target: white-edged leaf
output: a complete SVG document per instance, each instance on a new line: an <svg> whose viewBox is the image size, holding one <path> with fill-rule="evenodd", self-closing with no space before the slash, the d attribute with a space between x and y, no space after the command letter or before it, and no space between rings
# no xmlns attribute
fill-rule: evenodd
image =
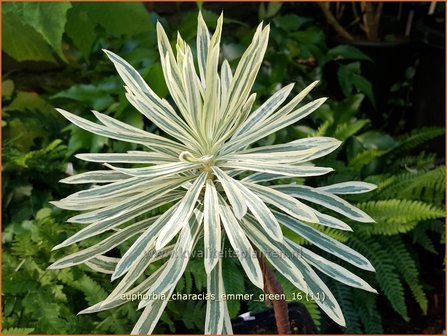
<svg viewBox="0 0 447 336"><path fill-rule="evenodd" d="M153 245L161 230L177 208L179 205L174 205L157 218L155 222L142 233L121 258L118 264L112 277L112 281L117 278L123 275L130 268L131 268L141 255L143 255L147 249Z"/></svg>
<svg viewBox="0 0 447 336"><path fill-rule="evenodd" d="M184 192L172 192L157 198L156 200L149 199L151 200L148 202L140 202L127 210L124 214L93 223L84 228L54 247L53 250L68 246L72 244L80 241L100 234L124 223L140 215L160 206L183 197Z"/></svg>
<svg viewBox="0 0 447 336"><path fill-rule="evenodd" d="M362 289L370 292L377 293L377 291L373 288L365 281L350 271L343 267L322 257L308 249L304 247L299 245L292 241L286 238L286 240L289 246L300 254L306 261L308 263L323 273L336 280L349 286Z"/></svg>
<svg viewBox="0 0 447 336"><path fill-rule="evenodd" d="M193 249L197 241L203 216L202 212L196 211L189 219L188 223L184 226L180 232L179 237L172 252L171 256L167 262L167 265L164 271L147 292L149 298L166 293L173 286L175 286L185 270ZM151 303L151 300L142 299L138 307L139 309Z"/></svg>
<svg viewBox="0 0 447 336"><path fill-rule="evenodd" d="M364 182L358 181L351 181L347 182L338 183L317 188L318 189L327 192L335 194L354 194L365 193L373 190L377 188L377 186L371 183Z"/></svg>
<svg viewBox="0 0 447 336"><path fill-rule="evenodd" d="M274 112L287 98L294 86L294 84L290 84L276 92L256 110L250 114L249 118L239 127L232 137L235 138L244 133L252 129L257 124L262 122Z"/></svg>
<svg viewBox="0 0 447 336"><path fill-rule="evenodd" d="M158 216L140 221L125 228L119 230L115 233L92 246L80 251L74 253L60 259L49 266L48 269L58 269L78 265L91 259L98 255L101 255L109 251L132 237L143 230L148 226L152 224L157 220Z"/></svg>
<svg viewBox="0 0 447 336"><path fill-rule="evenodd" d="M221 229L219 213L218 194L213 182L211 180L207 180L204 198L204 252L205 250L204 263L205 269L207 274L210 274L219 260L219 255L221 248Z"/></svg>
<svg viewBox="0 0 447 336"><path fill-rule="evenodd" d="M237 151L242 148L246 147L250 144L292 124L307 116L321 106L325 102L326 98L321 98L311 102L296 110L282 117L276 117L275 113L269 118L266 119L262 124L248 132L241 135L227 142L223 147L221 151L224 154Z"/></svg>
<svg viewBox="0 0 447 336"><path fill-rule="evenodd" d="M126 273L124 277L103 302L102 304L105 305L119 296L129 289L138 279L144 272L148 267L151 264L155 261L169 256L169 253L165 253L172 250L172 246L170 246L166 249L162 250L159 254L153 249L153 244L151 244L142 254L138 256L133 265ZM114 279L113 274L112 276L112 282Z"/></svg>
<svg viewBox="0 0 447 336"><path fill-rule="evenodd" d="M125 180L131 178L131 176L126 174L114 171L108 170L102 170L98 171L92 171L81 173L76 175L70 176L59 181L59 182L69 184L77 184L98 183L106 183L120 181Z"/></svg>
<svg viewBox="0 0 447 336"><path fill-rule="evenodd" d="M176 286L171 286L171 287L166 294L166 298L157 298L150 301L144 310L131 332L132 335L151 334L162 314Z"/></svg>
<svg viewBox="0 0 447 336"><path fill-rule="evenodd" d="M318 167L306 165L298 165L278 164L260 161L231 161L225 162L220 165L221 167L255 171L281 175L286 176L303 177L318 176L326 174L334 170L332 168L324 167Z"/></svg>
<svg viewBox="0 0 447 336"><path fill-rule="evenodd" d="M73 223L91 223L114 218L123 215L141 204L149 204L165 194L177 188L181 185L180 181L185 182L185 178L177 180L170 180L160 181L156 187L150 188L134 196L130 197L119 203L115 204L99 209L77 215L68 219L67 221Z"/></svg>
<svg viewBox="0 0 447 336"><path fill-rule="evenodd" d="M61 109L55 109L71 122L77 126L95 134L118 140L139 144L142 144L157 151L165 153L172 156L175 156L186 149L186 147L173 141L151 133L145 132L136 128L134 132L126 131L123 129L118 129L107 126L100 125L70 113Z"/></svg>
<svg viewBox="0 0 447 336"><path fill-rule="evenodd" d="M315 298L320 297L324 297L324 299L317 299L316 302L327 315L340 325L345 326L345 321L341 309L335 298L328 288L315 272L302 258L297 251L295 251L288 246L286 242L277 242L269 241L267 237L262 237L255 222L251 218L244 219L244 224L251 238L261 251L277 270L281 273L299 289L310 294Z"/></svg>
<svg viewBox="0 0 447 336"><path fill-rule="evenodd" d="M91 259L86 262L85 263L86 266L97 272L103 273L106 274L112 274L117 263L118 258L114 258L101 255L98 255Z"/></svg>
<svg viewBox="0 0 447 336"><path fill-rule="evenodd" d="M125 83L128 93L127 97L131 103L138 110L161 129L183 142L185 144L196 141L188 132L189 128L177 115L166 101L160 99L145 82L141 76L132 66L119 56L107 50L103 50L114 64L120 76Z"/></svg>
<svg viewBox="0 0 447 336"><path fill-rule="evenodd" d="M134 301L138 298L138 294L142 295L155 281L165 268L167 264L163 264L153 273L147 278L141 282L141 283L125 293L111 300L106 304L102 301L79 312L78 315L85 314L94 313L114 308L124 304L130 301Z"/></svg>
<svg viewBox="0 0 447 336"><path fill-rule="evenodd" d="M317 223L324 226L330 227L341 230L348 231L353 231L351 227L349 225L342 221L337 218L319 212L315 210L314 211L318 219Z"/></svg>
<svg viewBox="0 0 447 336"><path fill-rule="evenodd" d="M221 103L220 110L222 110L223 109L222 104L224 104L226 100L229 88L231 84L233 77L232 71L230 66L227 60L224 60L221 67L221 74L220 78L221 82Z"/></svg>
<svg viewBox="0 0 447 336"><path fill-rule="evenodd" d="M237 255L245 272L252 283L263 290L263 278L261 269L255 252L236 218L231 210L221 197L219 204L219 212L225 231L230 243Z"/></svg>
<svg viewBox="0 0 447 336"><path fill-rule="evenodd" d="M321 249L338 257L359 268L370 271L374 271L374 268L368 260L362 255L356 251L334 239L311 227L301 222L296 219L278 212L274 211L274 213L280 223L284 225Z"/></svg>
<svg viewBox="0 0 447 336"><path fill-rule="evenodd" d="M169 220L164 226L159 235L157 239L156 246L157 251L162 248L172 240L172 239L187 223L192 214L207 177L207 173L203 173L197 177L197 178L191 186L179 204L178 207Z"/></svg>
<svg viewBox="0 0 447 336"><path fill-rule="evenodd" d="M79 159L90 162L111 163L140 163L155 164L166 163L174 161L172 157L162 153L156 152L141 152L137 153L90 153L76 154L75 156Z"/></svg>
<svg viewBox="0 0 447 336"><path fill-rule="evenodd" d="M116 167L106 163L105 166L106 166L116 171L132 176L150 177L152 178L160 176L167 176L175 174L182 173L200 166L200 163L173 162L165 164L148 167L138 168L126 168Z"/></svg>
<svg viewBox="0 0 447 336"><path fill-rule="evenodd" d="M246 214L247 210L247 205L245 199L239 189L239 185L237 183L218 167L214 167L212 168L223 188L230 204L236 217L240 219Z"/></svg>
<svg viewBox="0 0 447 336"><path fill-rule="evenodd" d="M250 189L254 192L265 202L275 206L290 215L298 219L314 223L318 222L318 218L315 214L314 210L305 204L286 194L279 192L276 190L269 187L263 186L253 183L247 183L243 183Z"/></svg>
<svg viewBox="0 0 447 336"><path fill-rule="evenodd" d="M207 87L205 84L206 78L206 67L208 55L208 51L210 40L210 35L208 29L200 11L199 10L198 18L197 35L196 39L197 53L197 57L200 77L203 88Z"/></svg>
<svg viewBox="0 0 447 336"><path fill-rule="evenodd" d="M214 297L214 299L207 300L204 334L215 335L222 334L223 324L224 324L225 310L226 302L222 299L224 292L225 294L224 288L222 272L222 261L220 258L218 263L207 276L207 292L210 297Z"/></svg>
<svg viewBox="0 0 447 336"><path fill-rule="evenodd" d="M370 216L363 211L353 206L348 202L333 194L319 189L306 186L288 184L290 185L272 186L276 189L291 196L324 206L325 207L341 214L351 219L360 222L369 223L375 222Z"/></svg>

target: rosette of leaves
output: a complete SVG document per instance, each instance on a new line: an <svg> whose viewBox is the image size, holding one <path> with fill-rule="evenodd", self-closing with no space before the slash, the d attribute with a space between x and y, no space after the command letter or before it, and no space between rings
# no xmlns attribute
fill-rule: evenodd
<svg viewBox="0 0 447 336"><path fill-rule="evenodd" d="M176 108L155 94L136 70L120 57L109 51L105 51L125 83L126 95L133 106L156 125L166 136L161 136L130 126L106 115L92 111L101 123L95 123L59 109L60 113L74 124L95 134L144 146L145 150L124 153L78 154L78 158L86 161L104 163L109 169L86 172L61 180L65 183L93 184L92 188L80 191L53 203L60 208L85 212L70 218L68 222L84 224L83 228L54 248L59 249L95 236L105 235L99 243L58 260L49 268L56 269L84 263L96 270L111 274L112 280L122 278L108 298L81 312L90 313L106 310L125 303L132 294L148 294L139 303L139 308L145 308L131 333L144 334L152 332L186 267L197 242L203 238L207 291L216 299L207 301L205 332L213 334L232 333L231 323L226 304L221 298L225 291L222 275L222 240L226 238L238 257L247 276L256 287L263 288L263 275L256 253L262 253L272 266L300 290L306 293L325 296L316 303L334 320L342 326L345 321L339 305L315 269L347 285L375 292L365 281L348 270L283 236L282 225L305 238L317 247L362 269L373 271L373 267L365 257L315 228L321 226L350 231L349 226L341 220L318 211L307 204L314 203L358 222L374 222L367 214L352 206L337 195L367 192L376 186L368 183L348 182L316 188L293 184L267 186L262 183L280 178L318 176L332 172L331 168L314 166L309 162L332 152L340 145L340 141L327 137L309 137L283 144L251 148L250 145L276 131L293 124L316 110L326 99L322 98L300 106L301 102L316 84L316 81L286 103L294 84L283 87L252 112L256 95L251 90L267 47L270 26L259 25L248 48L242 56L234 73L225 59L219 66L220 44L223 17L219 17L214 34L210 34L203 19L199 13L197 37L197 74L191 49L178 34L175 55L161 24L157 24L158 44L164 76ZM121 258L111 258L104 254L132 237L138 237ZM166 262L142 282L137 281L152 262L164 258ZM135 222L134 218L165 205L171 205L163 214ZM145 164L145 167L122 167L115 164Z"/></svg>

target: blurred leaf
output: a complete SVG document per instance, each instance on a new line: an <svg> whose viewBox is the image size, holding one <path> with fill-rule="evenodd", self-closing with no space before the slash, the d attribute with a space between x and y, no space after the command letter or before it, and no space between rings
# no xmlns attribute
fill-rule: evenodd
<svg viewBox="0 0 447 336"><path fill-rule="evenodd" d="M2 111L32 111L34 112L39 111L45 113L50 113L55 112L53 107L37 94L33 92L19 92L13 101L7 106Z"/></svg>
<svg viewBox="0 0 447 336"><path fill-rule="evenodd" d="M68 2L16 2L12 3L8 3L5 9L6 13L13 12L23 23L28 25L35 29L57 53L65 62L65 59L62 49L62 37L67 19L66 18L67 11L72 5Z"/></svg>
<svg viewBox="0 0 447 336"><path fill-rule="evenodd" d="M61 98L65 98L72 99L77 101L84 102L90 107L96 110L100 111L105 109L114 102L113 97L105 91L96 85L90 84L80 84L70 87L68 90L62 91L51 97L53 99Z"/></svg>
<svg viewBox="0 0 447 336"><path fill-rule="evenodd" d="M76 47L81 51L82 56L87 60L90 53L91 48L97 37L94 29L96 24L90 19L88 11L84 9L81 3L73 3L72 8L68 11L67 16L66 32L68 36L73 42Z"/></svg>
<svg viewBox="0 0 447 336"><path fill-rule="evenodd" d="M69 140L68 147L67 156L70 156L82 149L92 153L100 152L104 145L108 143L108 139L104 137L93 134L71 124L67 129L71 129L71 136Z"/></svg>
<svg viewBox="0 0 447 336"><path fill-rule="evenodd" d="M12 80L8 79L2 82L2 98L9 99L10 99L14 91L14 83Z"/></svg>
<svg viewBox="0 0 447 336"><path fill-rule="evenodd" d="M153 24L150 16L143 3L131 2L89 2L87 3L73 3L73 6L68 13L68 20L66 28L67 34L72 40L75 45L81 52L84 58L88 58L91 48L97 37L95 29L98 26L103 27L107 34L115 37L130 36L141 33L147 33L153 30Z"/></svg>
<svg viewBox="0 0 447 336"><path fill-rule="evenodd" d="M361 75L355 74L352 76L352 82L355 88L359 91L365 94L373 105L375 108L375 102L372 85L371 82Z"/></svg>
<svg viewBox="0 0 447 336"><path fill-rule="evenodd" d="M96 2L91 2L87 3L77 3L87 14L92 23L101 25L107 33L119 38L123 35L132 35L144 32L147 32L153 29L153 25L150 19L150 16L143 3L133 2L108 2L104 3Z"/></svg>
<svg viewBox="0 0 447 336"><path fill-rule="evenodd" d="M332 59L340 58L344 59L353 60L367 60L373 62L371 58L358 49L352 46L348 45L338 45L328 51L328 56Z"/></svg>
<svg viewBox="0 0 447 336"><path fill-rule="evenodd" d="M258 11L258 14L259 20L270 18L276 15L280 10L282 6L282 2L269 2L265 3L260 3Z"/></svg>
<svg viewBox="0 0 447 336"><path fill-rule="evenodd" d="M149 72L145 78L148 84L158 96L162 98L166 98L167 97L169 93L164 77L161 65L160 63L156 63L151 66Z"/></svg>
<svg viewBox="0 0 447 336"><path fill-rule="evenodd" d="M42 36L30 26L23 23L17 15L11 12L6 15L3 12L2 19L3 19L2 26L2 49L9 55L18 61L39 61L56 62L55 58L52 55L50 49ZM5 8L13 3L6 3L1 6Z"/></svg>
<svg viewBox="0 0 447 336"><path fill-rule="evenodd" d="M2 332L3 335L14 334L18 334L27 335L33 332L34 330L34 328L6 328L8 329L3 329Z"/></svg>
<svg viewBox="0 0 447 336"><path fill-rule="evenodd" d="M390 149L398 143L388 134L383 132L375 131L370 131L355 137L357 141L361 143L365 149L377 149L386 150Z"/></svg>
<svg viewBox="0 0 447 336"><path fill-rule="evenodd" d="M286 31L294 31L298 30L305 24L312 21L312 19L304 17L294 14L288 14L286 15L280 16L274 19L273 22L280 28Z"/></svg>

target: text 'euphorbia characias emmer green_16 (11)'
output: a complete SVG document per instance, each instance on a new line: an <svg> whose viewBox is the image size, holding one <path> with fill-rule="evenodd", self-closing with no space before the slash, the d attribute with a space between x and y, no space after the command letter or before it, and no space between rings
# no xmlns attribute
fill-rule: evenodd
<svg viewBox="0 0 447 336"><path fill-rule="evenodd" d="M257 108L252 109L256 96L251 90L268 44L269 25L259 24L252 41L233 71L227 61L219 62L223 16L218 19L214 34L210 34L203 19L199 13L196 45L198 72L195 65L192 50L178 34L175 55L161 24L157 24L158 45L164 77L175 107L155 94L134 68L116 54L105 50L124 82L127 98L133 106L159 128L163 136L141 130L93 110L100 123L95 123L59 109L60 113L75 125L98 135L141 145L143 150L124 153L78 154L78 158L86 161L104 163L107 169L86 172L66 178L61 182L76 184L93 184L91 188L80 191L53 203L60 208L85 212L70 218L68 222L85 224L82 229L55 247L57 249L100 235L104 238L94 245L58 260L49 267L55 269L84 264L97 271L111 274L112 280L122 278L109 297L80 313L93 313L116 307L130 300L132 294L141 294L138 308L145 308L131 333L144 334L152 332L185 269L197 243L203 239L203 258L207 279L207 293L214 298L207 301L204 333L219 334L233 332L225 300L220 299L225 292L222 272L223 242L229 242L249 280L257 287L263 289L263 275L257 256L261 252L273 267L301 291L311 294L323 293L325 299L316 301L323 311L340 325L345 325L343 314L336 300L314 269L347 285L375 292L365 281L348 270L283 236L282 227L290 229L320 249L364 270L374 271L369 261L360 254L318 230L318 225L343 230L351 230L342 220L318 211L307 204L318 204L357 222L374 222L367 214L336 195L362 193L376 188L372 184L360 182L346 182L315 188L297 184L267 185L270 180L316 176L332 172L331 168L313 166L311 161L332 152L340 145L340 141L326 137L310 137L270 146L252 147L257 141L304 118L324 103L325 97L303 105L299 104L317 83L312 83L299 94L288 100L294 84L284 86ZM131 238L135 240L121 258L108 257L104 254ZM164 264L141 282L141 276L154 260L165 260ZM167 205L171 206L161 215L136 221L151 210ZM143 167L120 167L116 163L147 165Z"/></svg>

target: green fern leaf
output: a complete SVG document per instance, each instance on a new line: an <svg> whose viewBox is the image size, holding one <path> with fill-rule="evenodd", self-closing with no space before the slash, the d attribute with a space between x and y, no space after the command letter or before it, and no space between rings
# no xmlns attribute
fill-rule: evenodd
<svg viewBox="0 0 447 336"><path fill-rule="evenodd" d="M34 330L34 328L8 328L2 330L2 335L17 334L27 335L33 332Z"/></svg>
<svg viewBox="0 0 447 336"><path fill-rule="evenodd" d="M369 225L361 225L355 224L356 230L366 235L378 234L387 235L391 235L399 233L407 232L414 228L419 221L430 219L443 218L445 214L444 210L423 202L408 200L391 199L391 200L370 201L357 204L358 207L370 214L372 218L376 220L376 223Z"/></svg>
<svg viewBox="0 0 447 336"><path fill-rule="evenodd" d="M376 270L376 278L380 288L388 299L393 308L404 320L408 321L409 319L405 302L404 290L396 269L394 262L395 256L391 255L385 251L383 247L377 242L376 238L366 238L361 240L357 237L352 237L349 241L349 245L365 255L372 263Z"/></svg>
<svg viewBox="0 0 447 336"><path fill-rule="evenodd" d="M418 303L424 315L427 313L428 301L424 291L420 283L420 279L418 270L413 258L412 258L405 245L402 241L400 237L390 237L385 239L381 238L380 239L381 244L386 248L390 255L394 256L394 264L408 286L409 286L414 298Z"/></svg>
<svg viewBox="0 0 447 336"><path fill-rule="evenodd" d="M413 131L409 134L404 136L399 139L399 144L393 148L393 153L401 153L408 150L415 148L427 142L428 141L433 139L444 134L445 132L444 128L436 127L429 127L417 129Z"/></svg>

